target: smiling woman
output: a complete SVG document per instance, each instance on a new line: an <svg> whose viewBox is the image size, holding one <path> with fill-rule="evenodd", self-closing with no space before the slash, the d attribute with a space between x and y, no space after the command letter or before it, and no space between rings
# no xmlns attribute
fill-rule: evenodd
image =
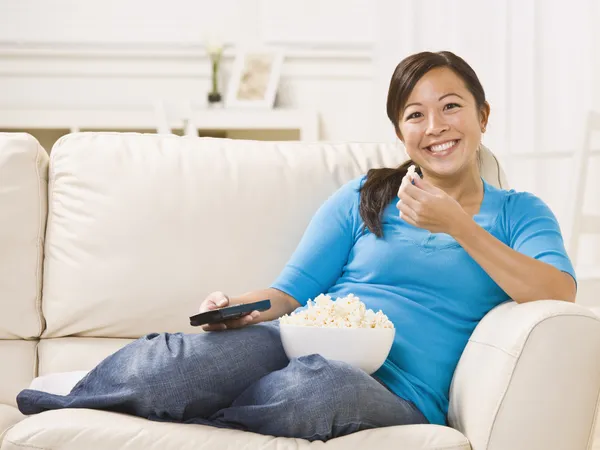
<svg viewBox="0 0 600 450"><path fill-rule="evenodd" d="M413 424L447 424L451 380L458 362L475 327L493 308L512 299L519 303L545 299L573 301L575 288L573 267L565 251L558 223L549 208L535 195L496 188L482 180L477 157L490 110L480 83L470 66L450 52L413 54L399 64L389 85L388 116L412 160L397 168L377 169L350 181L330 196L314 214L292 256L269 287L231 298L219 290L205 298L200 310L205 311L270 298L272 309L214 325L210 332L198 334L152 333L134 341L102 361L64 397L26 389L16 398L21 412L31 414L51 409L72 408L107 409L157 420L201 424L251 431L262 434L324 441L371 428ZM357 296L367 309L384 312L396 330L386 361L372 376L353 366L312 354L289 359L283 347L278 322L274 321L321 294L340 299Z"/></svg>
<svg viewBox="0 0 600 450"><path fill-rule="evenodd" d="M479 178L479 153L481 134L485 132L490 111L483 88L475 72L463 59L448 51L438 53L424 52L406 57L396 68L392 76L388 93L387 114L411 159L397 169L381 169L371 170L362 189L361 213L368 228L381 237L381 215L386 206L396 195L408 168L414 164L418 174L423 174L452 190L453 196L466 204L482 195L483 190ZM459 183L456 178L466 173L470 183Z"/></svg>
<svg viewBox="0 0 600 450"><path fill-rule="evenodd" d="M474 71L463 59L448 51L438 53L424 52L409 56L399 63L392 76L388 93L387 113L399 138L404 144L410 160L396 169L373 169L368 172L365 183L361 188L360 211L365 227L378 237L383 238L382 222L387 208L396 195L400 198L396 205L403 220L414 228L433 233L447 233L514 301L523 302L547 298L574 301L576 290L575 275L565 250L559 226L553 213L542 200L530 194L498 190L494 192L481 177L480 168L481 137L487 126L490 110L483 87ZM484 214L494 223L503 222L504 230L481 226ZM414 165L419 176L407 172ZM489 197L494 197L496 208L489 208L492 202Z"/></svg>

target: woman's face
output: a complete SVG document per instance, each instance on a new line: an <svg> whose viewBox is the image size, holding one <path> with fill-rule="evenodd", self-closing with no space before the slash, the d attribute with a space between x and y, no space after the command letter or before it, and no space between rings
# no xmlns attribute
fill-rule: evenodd
<svg viewBox="0 0 600 450"><path fill-rule="evenodd" d="M425 176L431 176L437 178L447 178L469 170L478 170L477 159L477 152L481 139L482 132L485 128L489 114L489 106L486 104L482 111L478 109L474 98L461 78L448 68L437 68L429 71L417 82L408 99L405 107L399 119L399 137L405 145L408 155L422 170Z"/></svg>

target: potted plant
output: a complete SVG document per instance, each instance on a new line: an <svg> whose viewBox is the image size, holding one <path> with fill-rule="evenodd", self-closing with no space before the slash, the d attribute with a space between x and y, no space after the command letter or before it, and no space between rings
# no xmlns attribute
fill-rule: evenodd
<svg viewBox="0 0 600 450"><path fill-rule="evenodd" d="M221 60L224 48L223 44L220 40L213 38L207 40L206 47L206 51L211 61L211 89L208 94L208 101L209 105L221 104L222 100L222 96L219 90L219 73Z"/></svg>

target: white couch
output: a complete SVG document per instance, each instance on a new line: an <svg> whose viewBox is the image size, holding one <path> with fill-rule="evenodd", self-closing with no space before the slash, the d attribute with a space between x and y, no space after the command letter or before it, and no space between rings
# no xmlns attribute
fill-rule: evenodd
<svg viewBox="0 0 600 450"><path fill-rule="evenodd" d="M548 300L522 305L507 302L490 312L475 330L460 361L451 386L449 427L430 425L395 427L364 431L322 444L194 425L159 423L120 414L88 410L58 410L23 418L15 408L15 395L33 382L39 386L54 379L54 390L65 390L96 363L134 338L155 331L199 332L188 324L204 296L215 289L235 294L268 286L284 265L317 207L339 186L373 167L398 165L405 155L395 146L374 144L276 143L112 133L84 133L65 136L53 147L51 161L35 139L25 134L0 134L0 449L145 449L294 449L298 448L365 449L583 450L590 448L600 385L600 319L580 305ZM484 177L494 185L507 184L492 155L485 152Z"/></svg>

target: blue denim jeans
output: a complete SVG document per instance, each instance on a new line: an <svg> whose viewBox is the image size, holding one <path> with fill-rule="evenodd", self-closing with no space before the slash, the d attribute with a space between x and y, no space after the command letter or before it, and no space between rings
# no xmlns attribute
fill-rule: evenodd
<svg viewBox="0 0 600 450"><path fill-rule="evenodd" d="M427 423L426 419L414 405L392 393L373 377L342 362L327 360L315 354L288 361L281 343L278 320L235 330L194 334L171 333L149 334L127 345L98 364L65 396L24 389L17 397L18 408L25 414L34 414L47 410L65 408L87 408L121 412L159 421L202 424L248 431L269 435L323 441L365 429L397 425Z"/></svg>

